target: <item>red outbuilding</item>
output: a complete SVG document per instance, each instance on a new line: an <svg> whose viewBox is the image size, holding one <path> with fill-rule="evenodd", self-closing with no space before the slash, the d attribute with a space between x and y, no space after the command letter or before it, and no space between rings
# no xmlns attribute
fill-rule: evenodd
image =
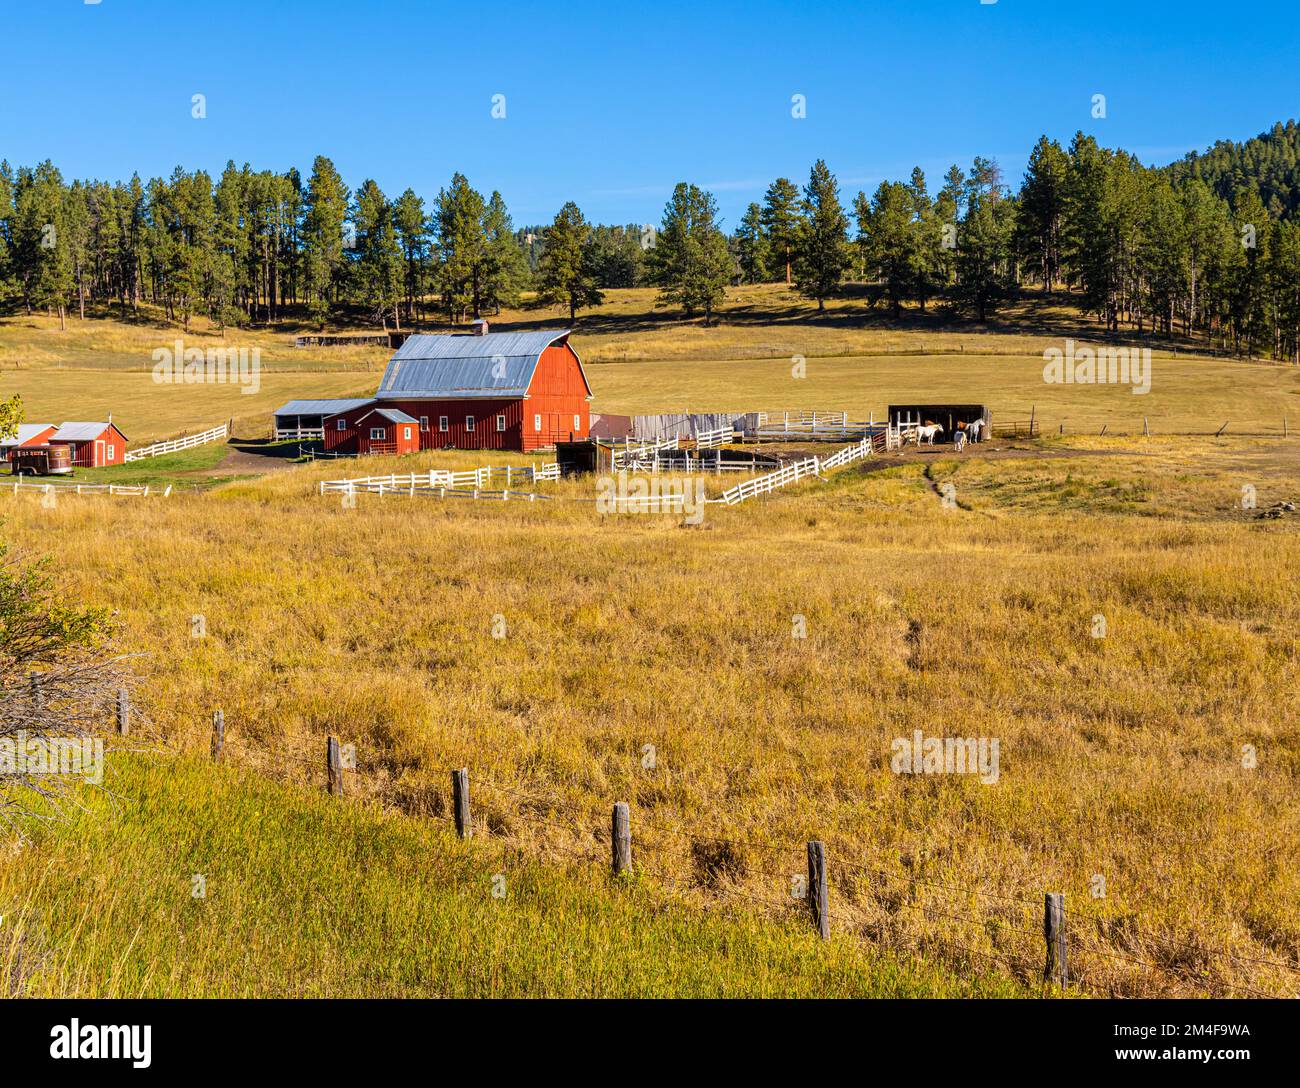
<svg viewBox="0 0 1300 1088"><path fill-rule="evenodd" d="M417 448L493 449L527 451L553 446L557 442L589 437L591 391L579 357L569 343L570 331L490 333L486 321L481 321L467 334L421 334L409 336L390 359L375 398L366 401L291 401L276 412L276 434L301 435L318 427L327 450L342 453L407 452L404 427L415 425ZM400 422L375 414L381 409L396 413L410 422ZM382 426L395 433L382 439L373 437Z"/></svg>
<svg viewBox="0 0 1300 1088"><path fill-rule="evenodd" d="M8 438L0 440L0 459L11 460L13 450L23 447L35 447L45 445L58 428L54 424L36 423L24 423L19 425L15 434Z"/></svg>
<svg viewBox="0 0 1300 1088"><path fill-rule="evenodd" d="M126 436L111 422L66 422L47 439L50 444L63 444L68 445L74 466L95 468L116 465L124 463L127 441Z"/></svg>

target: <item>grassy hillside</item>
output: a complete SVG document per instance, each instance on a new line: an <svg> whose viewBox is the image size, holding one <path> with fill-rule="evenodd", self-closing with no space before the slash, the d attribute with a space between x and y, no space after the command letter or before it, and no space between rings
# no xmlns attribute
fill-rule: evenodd
<svg viewBox="0 0 1300 1088"><path fill-rule="evenodd" d="M714 328L655 309L650 290L611 291L606 305L580 315L573 343L588 365L597 411L738 410L796 407L842 408L864 417L900 400L947 399L988 403L998 418L1022 418L1033 408L1048 429L1141 431L1144 416L1163 431L1214 431L1227 420L1240 429L1278 431L1284 411L1300 421L1300 369L1190 357L1187 344L1155 342L1152 391L1137 397L1127 387L1044 385L1042 351L1069 335L1087 338L1098 331L1065 297L1026 298L989 329L953 323L943 314L910 312L896 323L856 299L835 300L825 316L783 286L733 288ZM198 323L185 344L257 347L263 352L259 392L247 395L234 385L158 385L151 379L151 351L174 343L179 330L158 321L74 320L64 333L50 317L0 318L0 393L22 393L30 419L114 418L136 445L236 419L237 434L251 438L269 433L269 412L289 398L364 395L374 391L388 353L380 348L293 348L297 324L274 330L232 330L224 341ZM566 315L523 309L492 319L497 328L563 327ZM793 357L806 358L806 378L792 377Z"/></svg>
<svg viewBox="0 0 1300 1088"><path fill-rule="evenodd" d="M823 838L832 857L833 927L883 950L916 948L965 978L990 968L1026 981L1041 964L1041 893L1066 891L1077 972L1088 990L1129 994L1291 992L1300 939L1292 906L1300 889L1285 850L1300 829L1296 569L1300 539L1294 516L1264 522L1239 506L1243 483L1257 487L1260 509L1295 495L1294 453L1278 440L1105 440L992 443L960 461L941 451L876 463L737 509L711 508L702 529L680 528L675 518L596 515L587 480L546 486L554 503L460 503L362 496L355 510L314 494L316 480L345 473L336 465L306 466L172 500L62 499L54 509L0 492L9 534L34 551L58 540L61 583L76 597L117 609L128 647L149 653L146 688L158 727L182 749L205 752L211 709L224 707L234 758L317 791L325 735L358 746L348 790L418 815L446 816L446 769L468 765L477 809L491 839L557 865L603 858L610 803L628 799L645 878L686 906L743 905L781 917L808 838ZM909 778L890 773L891 743L913 732L999 738L1002 765L996 786L959 776ZM428 454L367 464L368 472L433 463ZM286 889L250 908L250 920L297 898ZM939 490L953 484L958 508L943 510ZM206 617L207 638L191 637L193 616ZM1259 752L1258 767L1243 767L1244 744Z"/></svg>
<svg viewBox="0 0 1300 1088"><path fill-rule="evenodd" d="M649 883L618 884L593 869L546 867L509 855L492 843L461 844L445 823L415 820L269 783L255 776L189 761L115 757L110 796L86 791L72 822L41 833L32 847L0 862L0 994L63 996L530 997L834 997L1015 996L1023 990L993 978L968 983L921 964L892 960L847 937L822 945L803 923L770 921L744 911L706 915L670 903Z"/></svg>

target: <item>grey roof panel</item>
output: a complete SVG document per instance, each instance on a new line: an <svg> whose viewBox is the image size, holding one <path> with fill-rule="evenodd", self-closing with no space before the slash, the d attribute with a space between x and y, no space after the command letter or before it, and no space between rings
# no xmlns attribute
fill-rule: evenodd
<svg viewBox="0 0 1300 1088"><path fill-rule="evenodd" d="M106 422L64 422L55 434L51 436L51 441L63 442L68 441L76 442L96 439L108 429L110 424Z"/></svg>
<svg viewBox="0 0 1300 1088"><path fill-rule="evenodd" d="M367 419L372 415L378 415L394 423L409 424L416 424L418 421L408 414L402 411L394 409L386 409L380 408L366 415L363 419Z"/></svg>
<svg viewBox="0 0 1300 1088"><path fill-rule="evenodd" d="M23 445L50 428L53 424L35 423L19 424L16 435L0 440L0 447L4 448Z"/></svg>
<svg viewBox="0 0 1300 1088"><path fill-rule="evenodd" d="M526 395L539 359L546 348L567 338L569 329L536 332L489 333L481 336L470 334L417 334L408 338L391 358L377 392L378 399L426 398L463 399L490 397L516 398Z"/></svg>
<svg viewBox="0 0 1300 1088"><path fill-rule="evenodd" d="M274 411L273 416L292 415L302 416L329 415L350 411L372 403L374 398L339 399L293 400Z"/></svg>

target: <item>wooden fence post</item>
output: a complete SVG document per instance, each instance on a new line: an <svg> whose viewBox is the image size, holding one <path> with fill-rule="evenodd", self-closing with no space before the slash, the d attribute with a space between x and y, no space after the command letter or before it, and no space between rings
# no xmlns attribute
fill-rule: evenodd
<svg viewBox="0 0 1300 1088"><path fill-rule="evenodd" d="M810 841L807 845L808 873L808 887L807 891L812 921L822 939L829 939L829 919L828 882L825 859L825 846L821 841Z"/></svg>
<svg viewBox="0 0 1300 1088"><path fill-rule="evenodd" d="M1144 436L1150 436L1148 419L1145 415L1143 418L1143 432Z"/></svg>
<svg viewBox="0 0 1300 1088"><path fill-rule="evenodd" d="M451 771L452 781L453 805L455 825L458 836L463 840L472 837L472 825L470 805L468 774L467 768Z"/></svg>
<svg viewBox="0 0 1300 1088"><path fill-rule="evenodd" d="M628 804L624 802L618 802L613 806L611 832L611 854L612 870L615 876L630 872L632 864L632 851L630 823L630 812Z"/></svg>
<svg viewBox="0 0 1300 1088"><path fill-rule="evenodd" d="M124 736L129 733L130 719L129 692L124 687L117 691L116 716L117 734Z"/></svg>
<svg viewBox="0 0 1300 1088"><path fill-rule="evenodd" d="M1228 426L1230 421L1226 421L1220 428L1216 433L1216 437L1221 436L1223 432Z"/></svg>
<svg viewBox="0 0 1300 1088"><path fill-rule="evenodd" d="M340 749L338 739L330 735L327 739L327 766L328 790L331 795L338 797L343 797L343 781Z"/></svg>
<svg viewBox="0 0 1300 1088"><path fill-rule="evenodd" d="M1046 893L1044 912L1044 933L1046 948L1046 958L1044 972L1044 981L1056 983L1064 987L1068 981L1068 971L1064 903L1064 895L1060 893Z"/></svg>
<svg viewBox="0 0 1300 1088"><path fill-rule="evenodd" d="M211 757L214 762L220 762L224 746L224 713L222 709L217 709L213 715L213 733L211 743Z"/></svg>

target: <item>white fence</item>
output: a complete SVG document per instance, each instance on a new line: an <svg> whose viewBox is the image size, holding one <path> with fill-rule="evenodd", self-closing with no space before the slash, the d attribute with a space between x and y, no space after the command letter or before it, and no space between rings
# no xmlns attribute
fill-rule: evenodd
<svg viewBox="0 0 1300 1088"><path fill-rule="evenodd" d="M772 473L742 482L724 492L720 498L712 501L735 505L761 494L766 494L810 476L819 475L825 470L839 467L872 455L872 443L865 439L860 442L844 448L825 460L815 457L791 463Z"/></svg>
<svg viewBox="0 0 1300 1088"><path fill-rule="evenodd" d="M550 463L539 466L485 466L474 470L452 471L431 469L427 473L393 474L385 476L355 478L319 482L319 493L323 495L329 493L424 494L462 489L483 491L490 487L494 477L505 480L504 492L508 495L511 484L521 482L535 483L539 481L560 479L559 463ZM503 493L497 493L495 497L501 498Z"/></svg>
<svg viewBox="0 0 1300 1088"><path fill-rule="evenodd" d="M162 490L145 485L91 484L67 484L37 483L19 479L12 484L12 493L29 492L48 495L71 494L104 494L116 496L169 497L172 490L171 484Z"/></svg>
<svg viewBox="0 0 1300 1088"><path fill-rule="evenodd" d="M735 433L734 426L725 426L698 433L695 438L696 448L701 449L716 448L731 442Z"/></svg>
<svg viewBox="0 0 1300 1088"><path fill-rule="evenodd" d="M288 440L324 440L324 428L281 428L277 427L274 432L274 440L278 442Z"/></svg>
<svg viewBox="0 0 1300 1088"><path fill-rule="evenodd" d="M675 450L680 448L679 437L675 435L670 438L662 439L646 444L634 446L629 444L622 449L615 449L612 455L612 462L615 469L631 467L635 465L644 466L654 462L656 454L661 450L671 449Z"/></svg>
<svg viewBox="0 0 1300 1088"><path fill-rule="evenodd" d="M125 461L129 462L163 455L225 439L229 433L228 425L224 424L200 434L159 442L137 450L129 451L125 454Z"/></svg>

